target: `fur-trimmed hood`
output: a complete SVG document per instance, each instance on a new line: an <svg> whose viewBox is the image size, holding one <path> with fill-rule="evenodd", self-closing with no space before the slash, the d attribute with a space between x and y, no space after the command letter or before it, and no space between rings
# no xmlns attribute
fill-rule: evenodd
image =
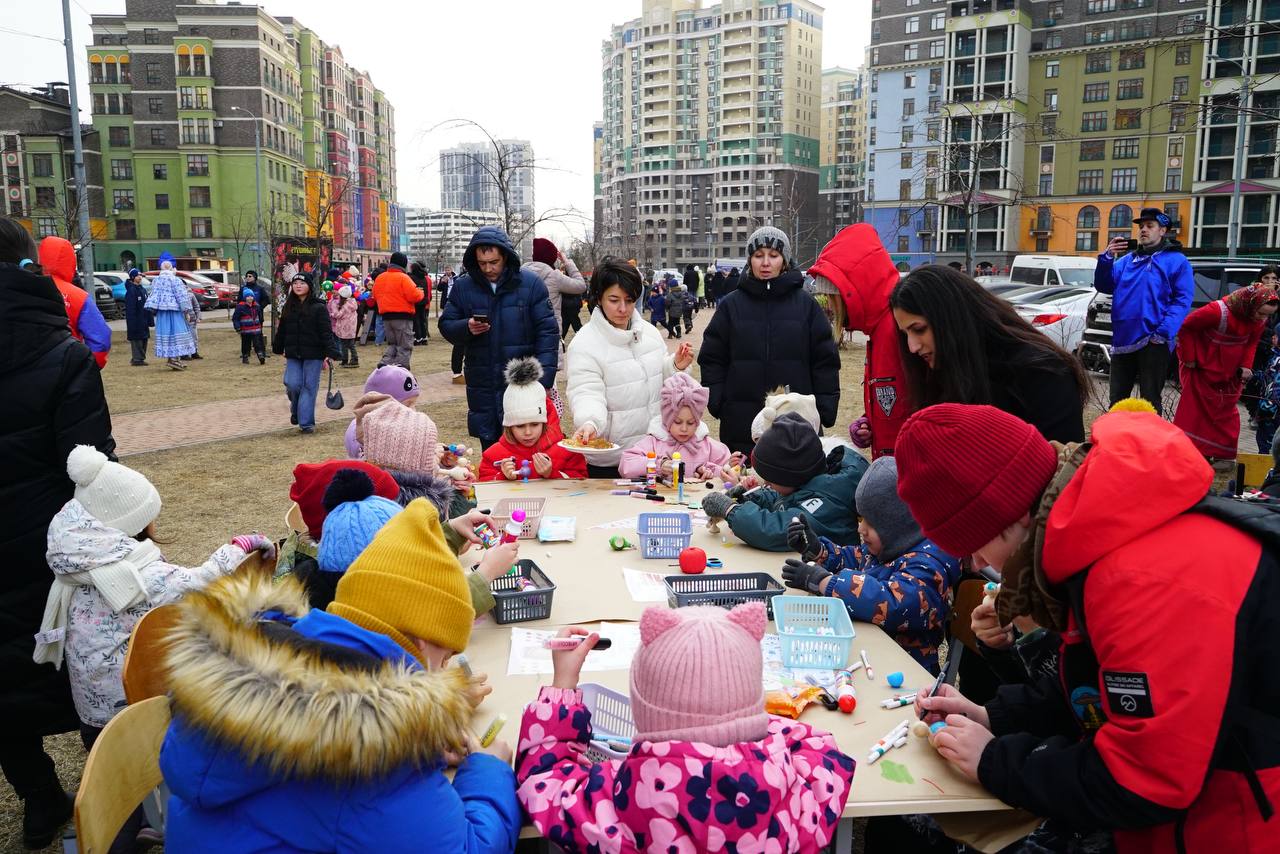
<svg viewBox="0 0 1280 854"><path fill-rule="evenodd" d="M295 777L346 782L383 778L406 768L425 768L437 763L444 752L462 750L472 709L463 672L455 668L427 671L407 659L390 640L325 612L310 612L302 586L292 577L274 585L268 572L241 572L188 595L180 604L181 616L171 635L166 657L175 719L162 752L162 767L175 772L174 790L182 799L211 807L231 803Z"/></svg>
<svg viewBox="0 0 1280 854"><path fill-rule="evenodd" d="M447 520L452 517L450 506L455 494L454 482L450 478L407 471L387 470L400 487L400 491L396 500L403 508L417 498L425 498L432 504L441 520Z"/></svg>

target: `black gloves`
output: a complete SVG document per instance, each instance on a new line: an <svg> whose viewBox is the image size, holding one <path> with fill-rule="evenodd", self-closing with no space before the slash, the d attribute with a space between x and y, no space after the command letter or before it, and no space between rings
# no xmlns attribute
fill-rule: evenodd
<svg viewBox="0 0 1280 854"><path fill-rule="evenodd" d="M787 559L782 569L782 575L787 586L796 589L804 590L810 593L822 595L821 586L825 579L831 578L832 574L822 567L812 563L806 563L793 558Z"/></svg>
<svg viewBox="0 0 1280 854"><path fill-rule="evenodd" d="M818 537L805 517L796 516L789 525L787 532L787 542L789 547L800 554L803 561L813 561L819 558L823 551L823 547Z"/></svg>

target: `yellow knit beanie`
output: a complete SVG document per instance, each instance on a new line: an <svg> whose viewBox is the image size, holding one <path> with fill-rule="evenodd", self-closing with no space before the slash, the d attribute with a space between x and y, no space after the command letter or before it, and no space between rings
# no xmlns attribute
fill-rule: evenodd
<svg viewBox="0 0 1280 854"><path fill-rule="evenodd" d="M1118 401L1110 407L1109 412L1145 412L1153 414L1159 414L1151 403L1144 399L1140 398L1128 397Z"/></svg>
<svg viewBox="0 0 1280 854"><path fill-rule="evenodd" d="M465 576L456 556L448 548L437 512L426 498L418 498L393 517L379 531L338 582L335 598L326 610L368 630L387 635L420 660L420 653L411 638L423 639L459 653L466 648L475 614Z"/></svg>

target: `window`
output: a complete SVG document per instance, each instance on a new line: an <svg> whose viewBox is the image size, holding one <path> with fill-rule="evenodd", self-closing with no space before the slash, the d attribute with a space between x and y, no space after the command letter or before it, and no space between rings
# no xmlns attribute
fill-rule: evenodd
<svg viewBox="0 0 1280 854"><path fill-rule="evenodd" d="M167 239L171 238L171 225L168 223L158 223L156 227L157 229L157 239Z"/></svg>
<svg viewBox="0 0 1280 854"><path fill-rule="evenodd" d="M1051 145L1040 146L1040 162L1043 164L1050 164L1054 163L1055 155L1055 147Z"/></svg>
<svg viewBox="0 0 1280 854"><path fill-rule="evenodd" d="M111 178L115 180L132 180L133 176L132 161L127 159L111 159Z"/></svg>
<svg viewBox="0 0 1280 854"><path fill-rule="evenodd" d="M1112 170L1111 193L1132 193L1137 191L1137 168L1117 168Z"/></svg>
<svg viewBox="0 0 1280 854"><path fill-rule="evenodd" d="M904 76L904 80L903 89L911 89L915 88L917 75L914 73L906 73Z"/></svg>
<svg viewBox="0 0 1280 854"><path fill-rule="evenodd" d="M1078 193L1082 194L1087 193L1102 193L1103 169L1088 169L1086 170L1080 170L1078 174Z"/></svg>
<svg viewBox="0 0 1280 854"><path fill-rule="evenodd" d="M1187 104L1174 104L1170 106L1170 123L1172 128L1180 128L1185 126L1187 113Z"/></svg>
<svg viewBox="0 0 1280 854"><path fill-rule="evenodd" d="M36 237L41 238L51 236L58 236L57 231L57 217L39 217L35 219L36 229Z"/></svg>
<svg viewBox="0 0 1280 854"><path fill-rule="evenodd" d="M150 128L150 144L155 147L164 147L166 144L166 136L164 128Z"/></svg>
<svg viewBox="0 0 1280 854"><path fill-rule="evenodd" d="M163 109L163 98L151 97L148 100L148 111L150 115L158 115L162 113Z"/></svg>
<svg viewBox="0 0 1280 854"><path fill-rule="evenodd" d="M1056 115L1043 115L1041 118L1041 134L1047 137L1052 137L1057 135L1057 119Z"/></svg>
<svg viewBox="0 0 1280 854"><path fill-rule="evenodd" d="M1082 161L1096 161L1105 159L1105 141L1101 140L1089 140L1080 142L1080 150L1079 159Z"/></svg>
<svg viewBox="0 0 1280 854"><path fill-rule="evenodd" d="M189 188L189 206L193 208L206 208L211 206L211 199L210 188L207 186L193 186Z"/></svg>
<svg viewBox="0 0 1280 854"><path fill-rule="evenodd" d="M56 188L52 187L35 187L35 209L50 209L56 207Z"/></svg>
<svg viewBox="0 0 1280 854"><path fill-rule="evenodd" d="M902 129L901 136L901 141L903 145L910 145L913 143L914 135L913 128L907 127Z"/></svg>
<svg viewBox="0 0 1280 854"><path fill-rule="evenodd" d="M945 22L946 16L944 12L935 12L930 19L930 30L935 31L939 31L945 29Z"/></svg>
<svg viewBox="0 0 1280 854"><path fill-rule="evenodd" d="M167 164L163 163L153 163L153 179L158 180L167 180Z"/></svg>
<svg viewBox="0 0 1280 854"><path fill-rule="evenodd" d="M1143 97L1144 82L1142 78L1128 79L1120 80L1117 87L1117 100L1121 100L1138 99Z"/></svg>
<svg viewBox="0 0 1280 854"><path fill-rule="evenodd" d="M1120 229L1131 230L1132 221L1133 217L1132 210L1128 205L1114 205L1110 211L1108 221L1108 227L1111 229Z"/></svg>
<svg viewBox="0 0 1280 854"><path fill-rule="evenodd" d="M1115 126L1116 130L1127 129L1140 129L1142 125L1142 109L1116 109Z"/></svg>
<svg viewBox="0 0 1280 854"><path fill-rule="evenodd" d="M1043 174L1039 176L1039 185L1038 190L1040 196L1049 196L1053 194L1053 174Z"/></svg>
<svg viewBox="0 0 1280 854"><path fill-rule="evenodd" d="M1175 203L1169 203L1164 206L1164 211L1171 221L1171 227L1176 227L1180 225L1180 216L1178 203L1174 202Z"/></svg>
<svg viewBox="0 0 1280 854"><path fill-rule="evenodd" d="M920 30L920 16L911 16L906 19L905 28L905 34L911 34L918 33Z"/></svg>
<svg viewBox="0 0 1280 854"><path fill-rule="evenodd" d="M209 174L208 167L208 155L187 155L187 175L192 176L205 176Z"/></svg>
<svg viewBox="0 0 1280 854"><path fill-rule="evenodd" d="M210 238L212 235L212 219L207 217L193 217L190 221L190 233L192 238Z"/></svg>
<svg viewBox="0 0 1280 854"><path fill-rule="evenodd" d="M1167 168L1166 172L1165 191L1180 191L1182 188L1182 168Z"/></svg>
<svg viewBox="0 0 1280 854"><path fill-rule="evenodd" d="M913 117L915 114L915 99L904 99L902 109L902 118L907 119Z"/></svg>
<svg viewBox="0 0 1280 854"><path fill-rule="evenodd" d="M93 93L92 98L91 114L96 115L103 115L107 113L105 102L105 96L100 93Z"/></svg>
<svg viewBox="0 0 1280 854"><path fill-rule="evenodd" d="M1082 112L1081 131L1085 132L1100 131L1106 131L1108 115L1106 111L1099 111L1095 112Z"/></svg>
<svg viewBox="0 0 1280 854"><path fill-rule="evenodd" d="M941 108L941 100L939 96L930 96L928 103L928 112L931 114L935 114L939 112Z"/></svg>
<svg viewBox="0 0 1280 854"><path fill-rule="evenodd" d="M1086 9L1086 14L1096 14L1116 11L1117 0L1087 0Z"/></svg>
<svg viewBox="0 0 1280 854"><path fill-rule="evenodd" d="M147 61L145 65L146 83L150 85L159 85L161 82L161 76L160 63L155 61Z"/></svg>
<svg viewBox="0 0 1280 854"><path fill-rule="evenodd" d="M926 133L927 141L936 142L940 140L940 124L937 122L929 122L926 126Z"/></svg>
<svg viewBox="0 0 1280 854"><path fill-rule="evenodd" d="M1045 78L1058 78L1060 75L1060 62L1057 60L1047 61L1045 65Z"/></svg>
<svg viewBox="0 0 1280 854"><path fill-rule="evenodd" d="M1098 237L1097 230L1100 225L1100 214L1096 207L1090 205L1082 208L1077 215L1077 233L1076 250L1081 252L1088 251L1097 251L1098 245Z"/></svg>
<svg viewBox="0 0 1280 854"><path fill-rule="evenodd" d="M1172 89L1172 96L1175 98L1185 98L1189 92L1189 77L1185 76L1174 77Z"/></svg>
<svg viewBox="0 0 1280 854"><path fill-rule="evenodd" d="M1054 89L1049 89L1044 91L1044 107L1046 111L1055 112L1058 110L1058 90Z"/></svg>
<svg viewBox="0 0 1280 854"><path fill-rule="evenodd" d="M129 128L125 127L113 127L109 127L108 139L109 145L113 147L126 147L130 146Z"/></svg>
<svg viewBox="0 0 1280 854"><path fill-rule="evenodd" d="M179 109L192 109L194 106L194 87L188 86L181 86L179 89Z"/></svg>
<svg viewBox="0 0 1280 854"><path fill-rule="evenodd" d="M1112 159L1137 159L1140 155L1140 140L1137 138L1121 138L1114 140L1113 144Z"/></svg>
<svg viewBox="0 0 1280 854"><path fill-rule="evenodd" d="M130 219L115 219L116 238L120 240L137 240L136 220Z"/></svg>
<svg viewBox="0 0 1280 854"><path fill-rule="evenodd" d="M902 179L899 183L899 199L904 200L912 199L912 188L910 179Z"/></svg>
<svg viewBox="0 0 1280 854"><path fill-rule="evenodd" d="M898 227L907 227L910 223L910 210L903 208L899 208L898 213Z"/></svg>
<svg viewBox="0 0 1280 854"><path fill-rule="evenodd" d="M1059 32L1054 32L1046 35L1045 49L1051 50L1061 48L1063 44L1063 35Z"/></svg>
<svg viewBox="0 0 1280 854"><path fill-rule="evenodd" d="M875 127L869 128L868 143L871 146L875 146L877 143L877 130Z"/></svg>
<svg viewBox="0 0 1280 854"><path fill-rule="evenodd" d="M155 45L160 43L159 36L159 32L157 28L144 28L144 44L151 45Z"/></svg>
<svg viewBox="0 0 1280 854"><path fill-rule="evenodd" d="M1145 67L1145 50L1126 50L1120 52L1119 70L1130 70L1141 69Z"/></svg>
<svg viewBox="0 0 1280 854"><path fill-rule="evenodd" d="M933 68L929 70L929 83L933 85L939 85L942 81L942 68Z"/></svg>
<svg viewBox="0 0 1280 854"><path fill-rule="evenodd" d="M1085 70L1086 74L1110 72L1111 66L1111 52L1100 52L1086 55Z"/></svg>
<svg viewBox="0 0 1280 854"><path fill-rule="evenodd" d="M1076 247L1076 251L1081 252L1094 252L1098 251L1098 233L1095 231L1077 231Z"/></svg>
<svg viewBox="0 0 1280 854"><path fill-rule="evenodd" d="M904 60L909 61L919 60L919 43L912 43L905 46L904 51Z"/></svg>
<svg viewBox="0 0 1280 854"><path fill-rule="evenodd" d="M1048 4L1046 15L1049 20L1057 21L1063 18L1065 5L1063 0L1057 0Z"/></svg>
<svg viewBox="0 0 1280 854"><path fill-rule="evenodd" d="M945 42L942 40L935 40L930 42L929 49L929 54L930 58L942 58L945 54Z"/></svg>
<svg viewBox="0 0 1280 854"><path fill-rule="evenodd" d="M1084 88L1083 99L1085 103L1092 102L1107 101L1109 98L1109 83L1106 82L1086 84Z"/></svg>
<svg viewBox="0 0 1280 854"><path fill-rule="evenodd" d="M936 169L939 164L939 152L935 151L930 151L926 153L926 167L930 169Z"/></svg>
<svg viewBox="0 0 1280 854"><path fill-rule="evenodd" d="M900 253L905 253L910 252L909 237L905 235L899 235L897 241L897 251Z"/></svg>
<svg viewBox="0 0 1280 854"><path fill-rule="evenodd" d="M871 63L873 66L880 64L880 52L878 47L876 47L871 49Z"/></svg>
<svg viewBox="0 0 1280 854"><path fill-rule="evenodd" d="M937 193L936 178L926 178L924 185L924 197L927 199L932 199L936 197Z"/></svg>
<svg viewBox="0 0 1280 854"><path fill-rule="evenodd" d="M1178 45L1175 51L1175 65L1189 65L1191 62L1191 55L1192 51L1190 45Z"/></svg>
<svg viewBox="0 0 1280 854"><path fill-rule="evenodd" d="M34 177L53 177L53 159L51 154L32 154L32 172ZM112 144L116 144L113 140Z"/></svg>
<svg viewBox="0 0 1280 854"><path fill-rule="evenodd" d="M164 210L169 209L169 194L155 194L155 208L157 209Z"/></svg>
<svg viewBox="0 0 1280 854"><path fill-rule="evenodd" d="M135 208L134 191L130 189L116 189L112 191L112 207L121 210L128 210Z"/></svg>
<svg viewBox="0 0 1280 854"><path fill-rule="evenodd" d="M1182 157L1184 146L1184 137L1178 137L1172 137L1168 140L1167 151L1168 157Z"/></svg>

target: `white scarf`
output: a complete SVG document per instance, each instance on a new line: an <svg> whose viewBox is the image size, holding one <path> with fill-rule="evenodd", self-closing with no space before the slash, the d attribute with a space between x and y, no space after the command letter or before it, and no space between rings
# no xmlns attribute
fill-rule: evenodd
<svg viewBox="0 0 1280 854"><path fill-rule="evenodd" d="M83 586L95 588L113 611L119 612L146 599L146 588L140 572L141 568L164 558L160 550L151 540L141 541L123 560L82 572L56 575L48 597L39 633L35 636L36 642L33 658L36 663L52 663L60 669L64 655L64 644L71 598L76 588Z"/></svg>

